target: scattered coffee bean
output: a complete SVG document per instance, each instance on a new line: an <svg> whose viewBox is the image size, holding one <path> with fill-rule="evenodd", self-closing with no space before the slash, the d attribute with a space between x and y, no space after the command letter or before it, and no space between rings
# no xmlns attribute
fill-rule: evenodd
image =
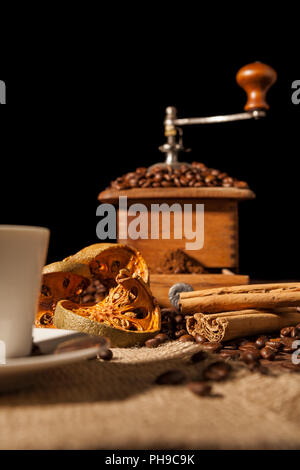
<svg viewBox="0 0 300 470"><path fill-rule="evenodd" d="M163 343L169 340L169 338L167 334L163 333L160 333L158 334L153 338L160 341L160 343Z"/></svg>
<svg viewBox="0 0 300 470"><path fill-rule="evenodd" d="M293 327L284 327L286 328L282 328L280 332L280 336L282 337L286 337L290 336L292 331Z"/></svg>
<svg viewBox="0 0 300 470"><path fill-rule="evenodd" d="M197 363L202 361L207 358L207 354L203 351L199 351L191 356L191 359L190 359L192 363Z"/></svg>
<svg viewBox="0 0 300 470"><path fill-rule="evenodd" d="M238 342L239 347L244 345L245 344L249 343L249 339L243 338L241 338L237 340Z"/></svg>
<svg viewBox="0 0 300 470"><path fill-rule="evenodd" d="M156 383L160 385L176 385L180 384L184 382L186 378L185 374L182 371L174 369L166 372L162 374L156 379Z"/></svg>
<svg viewBox="0 0 300 470"><path fill-rule="evenodd" d="M281 349L283 345L282 343L282 339L284 338L278 338L278 342L277 339L271 339L269 340L265 343L265 347L268 347L273 349L277 351Z"/></svg>
<svg viewBox="0 0 300 470"><path fill-rule="evenodd" d="M220 356L224 359L239 359L240 357L240 352L238 350L222 349L220 352Z"/></svg>
<svg viewBox="0 0 300 470"><path fill-rule="evenodd" d="M162 342L158 339L156 338L152 338L150 339L145 342L145 346L149 348L154 348L158 347L161 343Z"/></svg>
<svg viewBox="0 0 300 470"><path fill-rule="evenodd" d="M231 366L227 363L223 362L216 362L211 364L205 369L203 373L203 378L204 376L205 380L220 381L226 379L229 374L231 370Z"/></svg>
<svg viewBox="0 0 300 470"><path fill-rule="evenodd" d="M98 355L99 358L106 361L110 361L111 360L113 356L113 352L109 349L105 349L107 350L100 351L100 353Z"/></svg>
<svg viewBox="0 0 300 470"><path fill-rule="evenodd" d="M187 331L184 329L180 329L182 330L179 330L174 333L176 338L179 338L185 335L187 335Z"/></svg>
<svg viewBox="0 0 300 470"><path fill-rule="evenodd" d="M267 347L265 347L260 350L260 354L263 359L269 360L271 361L275 359L276 355L276 351L274 349Z"/></svg>
<svg viewBox="0 0 300 470"><path fill-rule="evenodd" d="M266 336L260 336L255 342L256 346L260 349L264 347L266 342L268 341L268 337Z"/></svg>
<svg viewBox="0 0 300 470"><path fill-rule="evenodd" d="M206 396L210 394L212 389L211 385L210 385L203 381L193 381L195 382L191 382L187 385L190 391L197 395L202 396Z"/></svg>
<svg viewBox="0 0 300 470"><path fill-rule="evenodd" d="M193 336L188 334L186 334L181 336L180 335L179 341L185 342L189 341L194 342L195 340Z"/></svg>
<svg viewBox="0 0 300 470"><path fill-rule="evenodd" d="M197 334L196 333L195 338L196 343L201 344L202 344L208 341L207 340L204 336L203 336L199 334Z"/></svg>
<svg viewBox="0 0 300 470"><path fill-rule="evenodd" d="M260 353L258 349L255 350L249 349L242 352L241 358L246 364L250 364L254 363L258 361L260 357Z"/></svg>
<svg viewBox="0 0 300 470"><path fill-rule="evenodd" d="M216 353L220 351L223 347L222 343L214 342L207 342L202 344L201 349L205 351L210 352Z"/></svg>
<svg viewBox="0 0 300 470"><path fill-rule="evenodd" d="M294 338L298 338L300 335L300 329L296 327L292 327L291 333L291 337Z"/></svg>

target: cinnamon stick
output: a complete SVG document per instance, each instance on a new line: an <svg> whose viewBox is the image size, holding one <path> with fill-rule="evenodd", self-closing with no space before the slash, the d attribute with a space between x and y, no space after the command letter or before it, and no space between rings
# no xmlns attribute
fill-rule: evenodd
<svg viewBox="0 0 300 470"><path fill-rule="evenodd" d="M205 313L213 313L242 310L247 309L271 309L281 307L285 307L300 306L300 283L277 283L275 284L258 284L227 287L208 289L190 292L185 292L180 294L180 300L179 304L182 312L185 314L198 312Z"/></svg>
<svg viewBox="0 0 300 470"><path fill-rule="evenodd" d="M194 336L198 334L205 337L208 341L217 342L231 340L237 338L259 334L263 334L278 330L285 327L297 325L300 321L300 313L294 308L287 308L273 311L251 309L239 311L225 312L214 314L206 314L197 313L187 319L186 325L188 333Z"/></svg>

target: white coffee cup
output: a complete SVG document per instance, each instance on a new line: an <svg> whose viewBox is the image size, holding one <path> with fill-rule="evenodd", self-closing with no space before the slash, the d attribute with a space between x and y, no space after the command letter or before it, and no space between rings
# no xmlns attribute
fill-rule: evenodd
<svg viewBox="0 0 300 470"><path fill-rule="evenodd" d="M0 335L1 351L5 350L6 358L26 356L30 354L32 346L32 327L37 310L41 281L42 269L46 260L50 232L47 228L11 225L0 225Z"/></svg>

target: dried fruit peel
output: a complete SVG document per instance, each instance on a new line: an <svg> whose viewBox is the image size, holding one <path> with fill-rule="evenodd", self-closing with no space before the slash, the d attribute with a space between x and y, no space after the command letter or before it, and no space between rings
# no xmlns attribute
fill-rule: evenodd
<svg viewBox="0 0 300 470"><path fill-rule="evenodd" d="M153 297L149 288L149 272L146 263L139 252L130 246L119 244L108 244L104 243L92 245L61 261L45 266L43 270L43 286L40 301L39 311L36 317L35 327L54 327L74 329L113 338L113 343L122 346L128 346L140 343L150 338L160 330L160 311L157 303ZM80 309L87 307L79 304L79 296L89 283L91 278L98 278L109 290L109 294L102 302L98 302L91 316L80 315ZM107 320L105 324L99 320L99 312L102 308L112 320ZM136 287L139 296L134 302L128 298L130 291ZM140 319L134 316L133 308L146 312ZM117 309L113 305L113 298L118 294L120 298ZM53 321L54 311L56 320L54 326ZM68 311L67 306L72 306L72 310ZM66 300L70 304L65 304ZM118 276L121 271L122 275Z"/></svg>
<svg viewBox="0 0 300 470"><path fill-rule="evenodd" d="M79 305L72 302L63 300L58 303L55 310L54 319L54 325L59 328L72 329L91 334L104 336L110 339L112 346L125 347L132 346L144 342L158 333L160 329L160 309L148 286L138 274L131 276L129 270L123 269L116 278L117 286L111 289L108 296L102 301L92 305Z"/></svg>
<svg viewBox="0 0 300 470"><path fill-rule="evenodd" d="M132 247L121 244L102 243L89 246L81 250L77 253L62 260L45 266L43 270L42 291L40 298L39 308L35 322L35 327L53 327L52 320L56 304L59 300L66 299L79 302L79 294L89 285L89 279L98 278L108 288L116 285L115 278L121 268L128 268L131 274L136 273L141 276L144 281L149 283L149 273L147 265L139 252ZM67 282L70 286L67 290L63 282Z"/></svg>
<svg viewBox="0 0 300 470"><path fill-rule="evenodd" d="M74 255L63 260L63 263L75 263L78 265L88 265L90 270L89 277L95 276L100 279L101 282L110 281L114 281L120 269L127 268L131 274L137 274L147 283L149 283L149 273L147 265L140 253L135 249L127 245L121 244L100 243L91 245L81 250Z"/></svg>
<svg viewBox="0 0 300 470"><path fill-rule="evenodd" d="M71 260L62 260L64 261L55 262L45 266L44 267L42 272L44 276L45 275L51 273L65 272L77 274L89 279L91 276L89 266L81 263L77 263Z"/></svg>

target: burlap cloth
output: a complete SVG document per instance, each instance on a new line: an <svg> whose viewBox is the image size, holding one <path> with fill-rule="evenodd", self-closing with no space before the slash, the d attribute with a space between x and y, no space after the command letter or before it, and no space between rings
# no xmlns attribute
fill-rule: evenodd
<svg viewBox="0 0 300 470"><path fill-rule="evenodd" d="M186 386L165 386L153 385L154 379L165 370L176 368L184 369L190 378L198 377L203 364L191 365L188 358L199 348L197 344L174 342L153 349L114 349L114 359L110 362L91 360L50 370L36 375L34 385L27 389L0 395L0 449L7 449L179 449L285 449L300 448L300 375L286 372L276 377L236 370L233 378L223 383L214 384L214 397L199 397L191 393Z"/></svg>

